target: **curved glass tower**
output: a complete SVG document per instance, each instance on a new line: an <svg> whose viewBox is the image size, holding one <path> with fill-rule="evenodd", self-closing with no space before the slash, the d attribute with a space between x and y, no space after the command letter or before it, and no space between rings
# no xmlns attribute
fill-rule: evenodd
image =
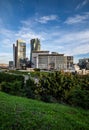
<svg viewBox="0 0 89 130"><path fill-rule="evenodd" d="M32 51L40 51L41 48L40 41L38 38L34 38L36 39L31 39L30 44L31 42L31 47L30 58L31 63L32 61Z"/></svg>

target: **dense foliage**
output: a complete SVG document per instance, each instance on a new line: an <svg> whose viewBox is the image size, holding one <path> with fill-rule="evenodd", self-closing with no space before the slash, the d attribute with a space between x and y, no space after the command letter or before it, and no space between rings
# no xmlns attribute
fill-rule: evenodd
<svg viewBox="0 0 89 130"><path fill-rule="evenodd" d="M73 106L79 106L84 108L87 109L89 108L89 75L74 75L70 73L57 72L55 73L49 73L49 75L42 75L40 78L39 83L35 85L34 86L34 83L32 87L32 82L28 81L30 82L27 82L27 85L30 91L30 95L32 95L32 99L34 96L34 98L42 100L46 102L59 102L69 104ZM31 83L31 85L29 84Z"/></svg>
<svg viewBox="0 0 89 130"><path fill-rule="evenodd" d="M31 78L31 77L27 80L25 84L24 83L24 77L20 75L8 74L0 73L0 90L10 94L12 94L20 96L24 96L28 98L31 98L41 100L47 102L57 102L69 104L73 106L78 106L87 109L89 108L89 75L80 75L74 74L76 75L69 73L59 72L55 72L46 74L42 74L39 72L37 72L38 77ZM38 78L39 82L35 82L35 78Z"/></svg>
<svg viewBox="0 0 89 130"><path fill-rule="evenodd" d="M50 101L54 101L66 103L76 106L80 106L87 109L88 107L89 109L89 75L74 75L69 73L65 73L58 72L54 73L50 73L48 76L45 76L40 79L39 86L39 95L41 95L42 100L50 102Z"/></svg>
<svg viewBox="0 0 89 130"><path fill-rule="evenodd" d="M7 93L15 95L22 96L24 95L24 77L20 75L17 75L5 73L0 73L0 90Z"/></svg>

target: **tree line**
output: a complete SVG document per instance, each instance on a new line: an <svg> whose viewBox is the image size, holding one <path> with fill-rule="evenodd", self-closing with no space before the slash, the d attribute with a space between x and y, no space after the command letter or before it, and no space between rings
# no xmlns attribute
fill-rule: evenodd
<svg viewBox="0 0 89 130"><path fill-rule="evenodd" d="M81 108L88 109L89 107L89 75L79 75L75 74L75 75L70 73L58 72L52 72L54 73L50 73L47 75L44 74L40 75L38 84L37 82L36 84L33 79L29 78L26 82L26 84L24 84L24 77L22 76L12 75L8 74L0 73L0 90L8 93L11 94L19 96L23 96L29 98L31 98L44 101L47 102L61 103L68 104L74 106L83 107Z"/></svg>

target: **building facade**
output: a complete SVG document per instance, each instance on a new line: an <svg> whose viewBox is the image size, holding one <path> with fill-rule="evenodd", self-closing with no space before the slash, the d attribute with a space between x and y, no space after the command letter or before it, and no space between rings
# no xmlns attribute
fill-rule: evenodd
<svg viewBox="0 0 89 130"><path fill-rule="evenodd" d="M64 56L64 54L52 53L50 55L49 51L33 51L32 54L32 58L33 66L31 67L36 68L37 68L49 70L64 70L71 69L73 66L73 56Z"/></svg>
<svg viewBox="0 0 89 130"><path fill-rule="evenodd" d="M13 67L13 61L9 61L9 66L10 68Z"/></svg>
<svg viewBox="0 0 89 130"><path fill-rule="evenodd" d="M14 43L13 46L13 67L15 68L16 67L17 55L17 47Z"/></svg>
<svg viewBox="0 0 89 130"><path fill-rule="evenodd" d="M30 56L30 60L32 63L32 52L35 51L40 51L41 48L40 41L38 38L34 38L36 39L31 39L30 43L31 47Z"/></svg>
<svg viewBox="0 0 89 130"><path fill-rule="evenodd" d="M32 63L32 68L39 68L39 63L38 65L39 59L39 55L43 55L44 53L44 55L49 54L49 51L34 51L36 50L32 51L32 61L33 65Z"/></svg>
<svg viewBox="0 0 89 130"><path fill-rule="evenodd" d="M26 59L26 45L25 41L21 40L17 40L16 42L16 46L14 43L13 46L13 55L14 63L14 67L19 69L19 67L20 69L23 64L23 60Z"/></svg>

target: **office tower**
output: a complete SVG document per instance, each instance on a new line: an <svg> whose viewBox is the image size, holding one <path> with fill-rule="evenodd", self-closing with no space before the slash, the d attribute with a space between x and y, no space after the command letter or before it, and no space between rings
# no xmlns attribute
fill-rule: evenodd
<svg viewBox="0 0 89 130"><path fill-rule="evenodd" d="M17 47L14 43L13 46L13 65L16 69L16 65L17 53Z"/></svg>
<svg viewBox="0 0 89 130"><path fill-rule="evenodd" d="M26 57L26 43L22 40L17 40L16 43L16 47L14 43L13 45L13 50L14 62L14 66L19 69L19 67L20 69L22 65L23 67L23 63L25 62L23 62Z"/></svg>
<svg viewBox="0 0 89 130"><path fill-rule="evenodd" d="M31 47L30 60L32 63L32 51L40 51L41 45L40 44L40 40L37 38L33 39L31 39L30 44L31 42Z"/></svg>

